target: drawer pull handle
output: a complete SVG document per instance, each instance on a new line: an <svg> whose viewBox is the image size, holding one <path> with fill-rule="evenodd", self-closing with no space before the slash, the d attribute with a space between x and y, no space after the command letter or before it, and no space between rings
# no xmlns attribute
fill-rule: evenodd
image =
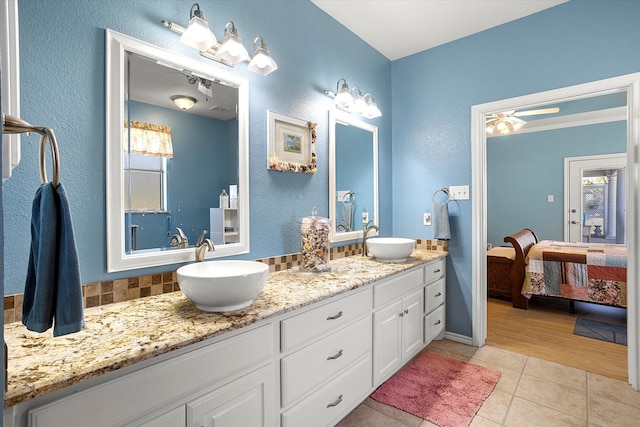
<svg viewBox="0 0 640 427"><path fill-rule="evenodd" d="M343 311L341 311L336 314L337 315L327 317L327 320L335 320L343 316Z"/></svg>
<svg viewBox="0 0 640 427"><path fill-rule="evenodd" d="M405 309L404 312L404 314L408 314L409 313L409 309Z"/></svg>
<svg viewBox="0 0 640 427"><path fill-rule="evenodd" d="M439 273L441 270L439 268L435 270L434 269L433 273Z"/></svg>
<svg viewBox="0 0 640 427"><path fill-rule="evenodd" d="M338 405L342 402L342 399L343 395L341 395L333 402L328 404L327 407L328 408L334 407Z"/></svg>
<svg viewBox="0 0 640 427"><path fill-rule="evenodd" d="M343 349L340 349L339 352L332 356L328 356L327 359L328 360L333 360L337 359L343 355Z"/></svg>
<svg viewBox="0 0 640 427"><path fill-rule="evenodd" d="M434 324L434 326L436 326L440 324L441 322L441 320L437 320Z"/></svg>
<svg viewBox="0 0 640 427"><path fill-rule="evenodd" d="M401 317L405 316L404 315L404 312L400 312L399 315Z"/></svg>
<svg viewBox="0 0 640 427"><path fill-rule="evenodd" d="M436 297L436 298L442 296L442 294L443 293L439 292L435 295L433 296Z"/></svg>

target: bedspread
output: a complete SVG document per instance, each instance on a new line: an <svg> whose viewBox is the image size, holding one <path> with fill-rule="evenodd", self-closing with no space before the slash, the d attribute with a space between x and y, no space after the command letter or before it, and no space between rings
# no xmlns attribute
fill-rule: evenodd
<svg viewBox="0 0 640 427"><path fill-rule="evenodd" d="M531 247L526 260L525 278L522 289L522 295L529 298L533 295L554 296L577 300L617 306L626 307L627 261L626 246L591 243L576 243L549 241L542 241Z"/></svg>

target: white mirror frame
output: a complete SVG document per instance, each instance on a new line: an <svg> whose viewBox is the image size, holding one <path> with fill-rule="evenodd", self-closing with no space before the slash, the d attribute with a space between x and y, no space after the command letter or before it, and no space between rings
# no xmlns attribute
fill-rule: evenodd
<svg viewBox="0 0 640 427"><path fill-rule="evenodd" d="M240 239L238 243L216 246L215 251L206 253L206 258L215 258L245 253L249 253L249 184L248 161L248 96L249 84L246 78L161 48L114 31L107 28L106 35L106 163L107 271L111 272L195 261L195 248L163 250L127 254L125 250L125 227L123 198L121 190L124 182L122 127L125 120L125 71L128 51L150 58L154 58L166 64L188 69L197 74L220 80L237 88L238 96L239 189L239 219Z"/></svg>
<svg viewBox="0 0 640 427"><path fill-rule="evenodd" d="M356 127L372 133L373 155L373 198L374 202L373 211L373 220L375 225L379 225L378 176L378 130L377 126L366 123L353 117L352 115L342 111L333 109L329 111L329 217L331 220L331 242L338 242L357 239L363 237L363 230L337 233L337 221L336 205L335 201L337 197L336 190L336 134L335 127L337 123L341 123L350 126Z"/></svg>
<svg viewBox="0 0 640 427"><path fill-rule="evenodd" d="M627 323L629 340L627 345L628 363L628 381L635 390L640 390L640 341L637 336L640 329L640 292L637 285L640 275L636 261L640 253L640 221L638 217L640 204L640 72L548 91L472 106L471 111L472 121L471 138L473 195L472 216L472 264L473 302L472 345L480 347L485 344L487 329L487 321L486 300L487 296L486 273L487 222L486 147L486 133L485 116L492 113L533 107L623 91L627 93L627 168L626 235L628 264L627 271Z"/></svg>

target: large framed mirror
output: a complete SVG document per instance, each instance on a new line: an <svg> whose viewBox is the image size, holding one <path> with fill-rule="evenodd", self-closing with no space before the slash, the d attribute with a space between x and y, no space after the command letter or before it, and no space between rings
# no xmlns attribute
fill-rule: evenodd
<svg viewBox="0 0 640 427"><path fill-rule="evenodd" d="M200 238L210 238L215 244L215 251L206 253L207 259L249 252L248 109L248 81L243 77L110 30L106 30L106 149L107 271L118 271L192 261L196 258L194 246ZM220 196L223 190L227 194L224 202Z"/></svg>
<svg viewBox="0 0 640 427"><path fill-rule="evenodd" d="M358 120L347 113L339 110L329 110L329 216L331 220L332 233L332 241L337 242L361 238L363 234L363 225L372 220L375 225L379 224L378 211L378 130L377 126Z"/></svg>

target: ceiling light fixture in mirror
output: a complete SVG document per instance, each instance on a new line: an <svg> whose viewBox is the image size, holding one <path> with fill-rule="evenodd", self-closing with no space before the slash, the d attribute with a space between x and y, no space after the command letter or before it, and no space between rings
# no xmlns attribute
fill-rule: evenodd
<svg viewBox="0 0 640 427"><path fill-rule="evenodd" d="M349 114L339 110L330 110L329 115L329 216L331 220L332 231L331 235L334 242L352 240L363 237L362 227L371 219L374 225L379 225L378 210L378 127L354 118Z"/></svg>
<svg viewBox="0 0 640 427"><path fill-rule="evenodd" d="M207 252L206 258L215 258L249 252L248 105L248 79L113 31L106 30L106 119L107 271L118 271L193 261L195 257L194 244L203 232L217 243L214 252ZM136 122L146 130L161 130L170 135L173 155L137 155L130 149L134 136L130 131ZM237 189L237 207L220 210L218 196L223 188L228 191ZM189 110L185 110L174 103L175 94L196 100ZM189 241L181 245L171 245L172 237L183 235ZM148 184L154 191L135 191L139 183Z"/></svg>
<svg viewBox="0 0 640 427"><path fill-rule="evenodd" d="M262 36L257 36L253 43L253 58L251 58L243 45L233 21L229 21L225 26L223 43L219 43L209 27L208 23L205 19L198 3L193 3L190 12L190 19L187 28L173 22L162 20L161 25L181 35L180 41L184 44L199 50L201 56L211 59L229 66L233 66L241 62L249 61L248 70L266 76L278 68L277 64L268 51Z"/></svg>

